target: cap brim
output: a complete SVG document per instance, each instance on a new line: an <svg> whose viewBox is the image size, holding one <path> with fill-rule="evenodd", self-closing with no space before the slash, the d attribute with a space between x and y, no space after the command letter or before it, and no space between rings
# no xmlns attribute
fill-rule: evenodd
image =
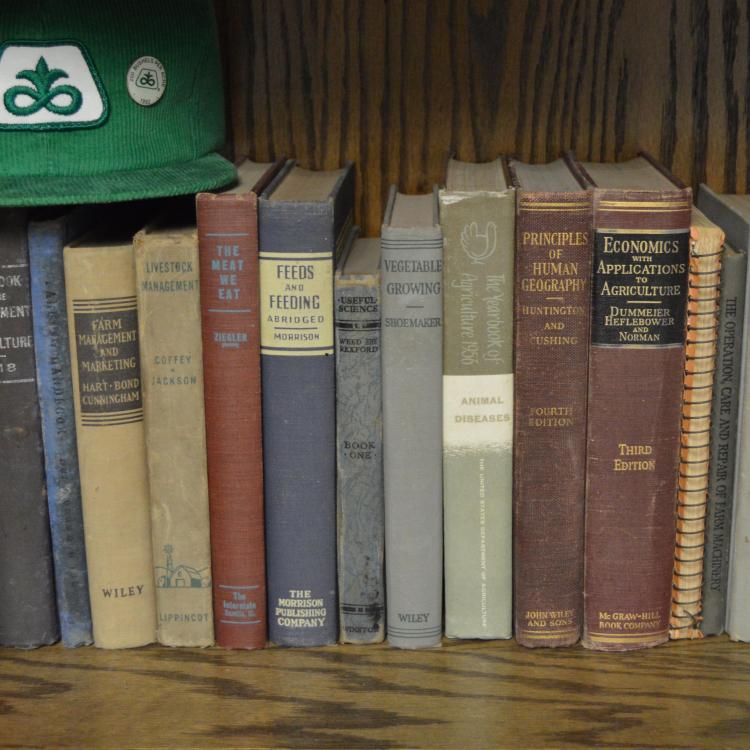
<svg viewBox="0 0 750 750"><path fill-rule="evenodd" d="M103 203L183 195L216 189L228 185L236 179L236 169L229 161L214 153L191 161L154 168L85 176L29 176L0 178L0 206L11 207Z"/></svg>

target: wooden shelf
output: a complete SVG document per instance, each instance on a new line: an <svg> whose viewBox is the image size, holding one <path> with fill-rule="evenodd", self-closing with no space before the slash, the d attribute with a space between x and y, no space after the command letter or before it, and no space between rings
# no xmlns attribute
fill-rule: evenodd
<svg viewBox="0 0 750 750"><path fill-rule="evenodd" d="M720 637L700 642L681 642L631 654L600 654L577 648L529 651L511 642L446 642L441 649L409 653L383 646L291 650L276 648L253 652L152 648L109 652L91 648L67 650L57 646L31 651L0 650L0 747L119 748L411 747L415 748L554 747L747 747L750 736L750 647Z"/></svg>

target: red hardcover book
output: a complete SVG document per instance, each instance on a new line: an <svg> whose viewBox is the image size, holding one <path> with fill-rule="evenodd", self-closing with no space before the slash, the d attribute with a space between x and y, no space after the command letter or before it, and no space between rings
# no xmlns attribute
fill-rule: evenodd
<svg viewBox="0 0 750 750"><path fill-rule="evenodd" d="M216 645L227 648L264 648L267 633L263 493L262 421L261 404L257 195L281 168L283 161L273 165L245 161L238 167L239 183L234 189L220 194L200 193L196 200L200 263L207 457L211 532L213 600Z"/></svg>
<svg viewBox="0 0 750 750"><path fill-rule="evenodd" d="M656 645L668 639L675 538L675 515L678 480L691 203L691 192L644 155L620 164L584 164L579 167L594 189L594 261L589 382L583 645L597 650L620 651Z"/></svg>
<svg viewBox="0 0 750 750"><path fill-rule="evenodd" d="M529 647L573 646L580 638L583 615L583 563L587 377L591 297L592 197L562 158L545 165L532 165L513 160L508 163L517 193L515 291L514 540L515 637L519 644Z"/></svg>

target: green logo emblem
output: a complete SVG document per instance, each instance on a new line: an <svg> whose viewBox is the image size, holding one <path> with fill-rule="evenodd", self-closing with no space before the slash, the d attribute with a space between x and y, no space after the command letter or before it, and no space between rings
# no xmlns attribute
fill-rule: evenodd
<svg viewBox="0 0 750 750"><path fill-rule="evenodd" d="M22 70L16 75L16 79L29 81L33 86L17 85L6 90L3 100L6 109L15 116L27 116L32 115L44 109L59 115L68 116L75 114L81 107L83 98L80 90L74 86L66 84L54 85L59 79L70 77L63 69L55 68L50 70L45 58L41 56L37 62L35 70ZM31 103L23 104L18 103L18 97L31 97ZM55 99L62 96L70 99L65 103L55 103Z"/></svg>
<svg viewBox="0 0 750 750"><path fill-rule="evenodd" d="M156 71L148 68L143 70L137 81L137 85L144 88L156 89L158 85L156 75Z"/></svg>

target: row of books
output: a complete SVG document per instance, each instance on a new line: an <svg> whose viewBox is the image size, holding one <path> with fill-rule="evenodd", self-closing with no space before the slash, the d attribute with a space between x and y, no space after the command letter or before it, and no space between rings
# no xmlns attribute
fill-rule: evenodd
<svg viewBox="0 0 750 750"><path fill-rule="evenodd" d="M353 223L354 165L328 172L302 170L292 162L240 164L238 185L227 192L174 201L40 213L5 212L0 230L0 469L6 482L0 496L0 644L27 647L54 642L115 648L151 644L239 648L379 642L410 648L438 645L442 638L515 638L525 646L583 645L618 651L724 631L727 599L730 634L742 640L747 596L741 533L750 523L740 501L731 534L733 496L750 496L750 477L734 477L750 199L702 191L698 203L717 225L692 206L692 193L646 155L621 164L582 164L570 156L543 166L507 159L479 165L450 160L443 188L423 196L390 193L381 238L360 239ZM726 596L731 536L735 543L730 594Z"/></svg>

